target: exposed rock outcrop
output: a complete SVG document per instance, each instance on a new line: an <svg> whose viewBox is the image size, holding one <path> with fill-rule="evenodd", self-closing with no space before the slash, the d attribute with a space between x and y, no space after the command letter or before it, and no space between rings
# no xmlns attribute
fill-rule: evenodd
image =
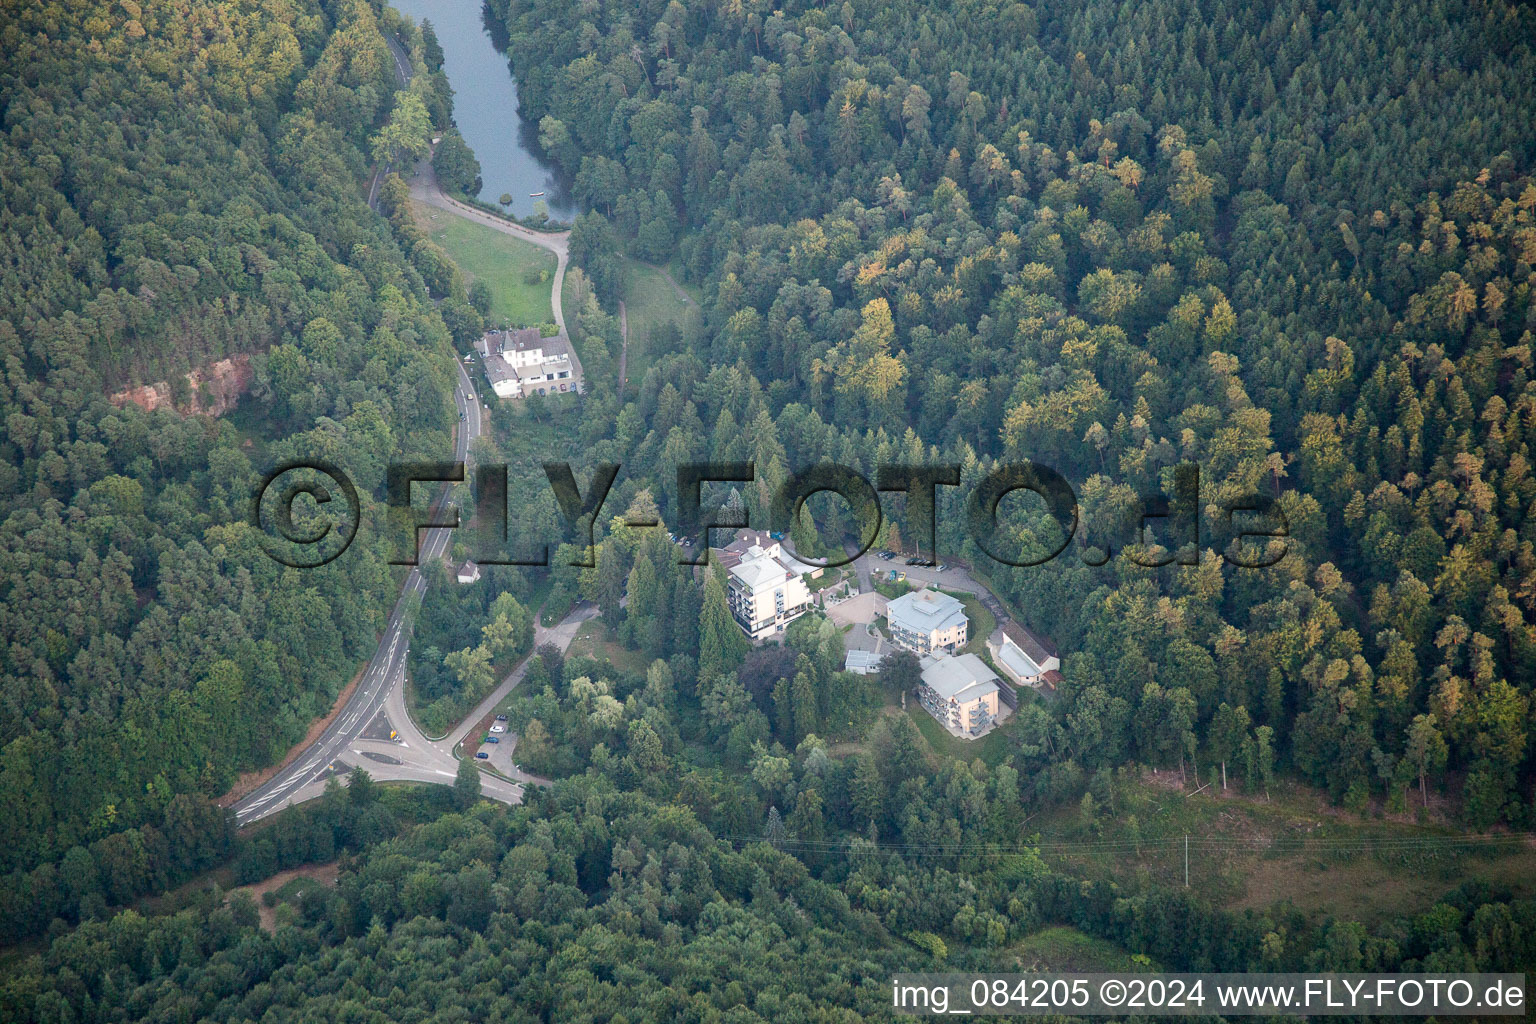
<svg viewBox="0 0 1536 1024"><path fill-rule="evenodd" d="M170 382L164 381L133 388L110 395L110 400L119 407L132 403L150 411L164 407L172 407L183 415L203 415L218 416L231 409L251 386L253 378L249 355L242 353L193 370L186 375L187 389L185 399L179 404L174 403Z"/></svg>

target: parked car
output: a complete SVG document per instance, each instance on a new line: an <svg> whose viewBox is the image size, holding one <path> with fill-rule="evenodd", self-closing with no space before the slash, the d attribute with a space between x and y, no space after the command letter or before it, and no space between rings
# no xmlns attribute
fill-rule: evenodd
<svg viewBox="0 0 1536 1024"><path fill-rule="evenodd" d="M949 567L945 564L942 563L936 566L936 572L942 572L946 571Z"/></svg>
<svg viewBox="0 0 1536 1024"><path fill-rule="evenodd" d="M507 721L508 717L506 714L503 713L495 715L495 719L498 721Z"/></svg>
<svg viewBox="0 0 1536 1024"><path fill-rule="evenodd" d="M491 733L498 733L505 732L505 725L499 724L494 724L491 728Z"/></svg>
<svg viewBox="0 0 1536 1024"><path fill-rule="evenodd" d="M919 557L914 556L907 559L905 564L912 566L922 564L923 560Z"/></svg>
<svg viewBox="0 0 1536 1024"><path fill-rule="evenodd" d="M490 755L486 752L477 752L475 756L478 759L488 759Z"/></svg>
<svg viewBox="0 0 1536 1024"><path fill-rule="evenodd" d="M496 736L491 736L486 738L485 742L492 744L499 744L500 738Z"/></svg>

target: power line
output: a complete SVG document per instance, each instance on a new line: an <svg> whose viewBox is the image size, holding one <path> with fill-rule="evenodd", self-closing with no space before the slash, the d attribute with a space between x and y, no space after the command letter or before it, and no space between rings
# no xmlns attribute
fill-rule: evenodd
<svg viewBox="0 0 1536 1024"><path fill-rule="evenodd" d="M879 842L872 848L908 856L1001 855L1047 852L1113 853L1185 847L1203 851L1268 852L1292 855L1313 852L1386 852L1488 848L1526 844L1536 840L1536 831L1479 835L1354 837L1344 838L1194 836L1151 838L1140 840L1044 840L1026 843L937 843ZM783 846L823 852L847 851L856 837L845 840L812 840L787 837L778 843ZM717 837L723 841L744 845L766 841L760 836L725 835Z"/></svg>

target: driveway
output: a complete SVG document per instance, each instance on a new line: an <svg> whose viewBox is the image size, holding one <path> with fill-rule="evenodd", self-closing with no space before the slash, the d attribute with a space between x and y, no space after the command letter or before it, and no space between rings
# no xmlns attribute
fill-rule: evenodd
<svg viewBox="0 0 1536 1024"><path fill-rule="evenodd" d="M860 625L873 622L878 617L885 614L887 599L877 592L870 590L848 599L828 606L825 610L829 619L840 628L851 623Z"/></svg>
<svg viewBox="0 0 1536 1024"><path fill-rule="evenodd" d="M879 563L871 557L873 556L868 552L856 559L853 565L856 572L860 590L867 593L873 591L873 585L871 573L871 562ZM844 541L844 553L851 556L857 551L857 545L853 540Z"/></svg>
<svg viewBox="0 0 1536 1024"><path fill-rule="evenodd" d="M922 585L934 584L943 589L974 594L995 618L999 625L1011 620L1011 616L992 592L973 578L963 566L951 565L941 573L937 568L915 565L907 566L903 557L887 561L877 558L872 551L858 558L857 566L862 579L868 571L880 576L893 568L905 572L908 581Z"/></svg>

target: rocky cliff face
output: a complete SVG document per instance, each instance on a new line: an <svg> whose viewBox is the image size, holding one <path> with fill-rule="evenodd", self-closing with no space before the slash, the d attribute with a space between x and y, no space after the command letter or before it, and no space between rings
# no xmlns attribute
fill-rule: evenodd
<svg viewBox="0 0 1536 1024"><path fill-rule="evenodd" d="M183 415L221 415L234 406L251 385L253 377L249 354L239 354L193 370L186 375L187 388L185 400L174 403L170 382L164 381L137 387L113 394L109 398L117 407L132 403L149 411L170 406Z"/></svg>

